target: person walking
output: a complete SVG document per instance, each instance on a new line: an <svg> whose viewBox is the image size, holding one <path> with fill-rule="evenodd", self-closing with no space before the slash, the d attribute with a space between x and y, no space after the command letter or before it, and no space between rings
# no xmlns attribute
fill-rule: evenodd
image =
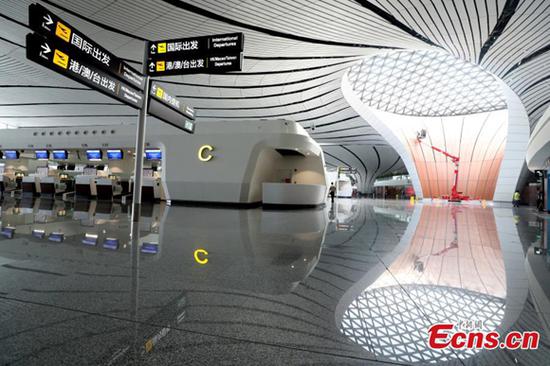
<svg viewBox="0 0 550 366"><path fill-rule="evenodd" d="M519 207L520 199L520 195L519 191L515 191L515 192L513 196L513 206L515 207Z"/></svg>
<svg viewBox="0 0 550 366"><path fill-rule="evenodd" d="M536 202L538 211L543 211L544 207L544 198L541 188L537 189L537 200Z"/></svg>
<svg viewBox="0 0 550 366"><path fill-rule="evenodd" d="M336 186L335 188L334 183L331 183L331 185L329 189L329 194L331 198L331 203L334 203L334 199L336 192Z"/></svg>

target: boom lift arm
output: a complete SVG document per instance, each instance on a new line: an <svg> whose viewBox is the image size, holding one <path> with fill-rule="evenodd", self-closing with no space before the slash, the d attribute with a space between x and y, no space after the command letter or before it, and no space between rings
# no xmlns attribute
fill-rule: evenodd
<svg viewBox="0 0 550 366"><path fill-rule="evenodd" d="M457 191L458 180L459 174L459 164L460 158L449 153L437 147L427 144L425 144L433 150L438 152L442 154L451 160L455 167L454 170L454 181L453 185L451 189L451 194L448 199L449 201L454 202L459 202L463 200L468 200L470 197L462 195L462 193ZM422 128L417 134L417 140L420 144L424 142L422 140L426 138L426 130Z"/></svg>

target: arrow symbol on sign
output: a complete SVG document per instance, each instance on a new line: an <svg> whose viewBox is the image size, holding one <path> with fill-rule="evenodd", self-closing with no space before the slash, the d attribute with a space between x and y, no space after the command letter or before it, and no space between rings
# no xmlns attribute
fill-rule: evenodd
<svg viewBox="0 0 550 366"><path fill-rule="evenodd" d="M149 71L153 72L155 69L155 65L152 61L149 66Z"/></svg>
<svg viewBox="0 0 550 366"><path fill-rule="evenodd" d="M50 15L48 14L46 14L43 18L45 22L43 23L42 24L42 25L44 28L49 30L48 26L53 24L53 21Z"/></svg>
<svg viewBox="0 0 550 366"><path fill-rule="evenodd" d="M156 93L157 86L154 84L152 87L152 93Z"/></svg>
<svg viewBox="0 0 550 366"><path fill-rule="evenodd" d="M150 48L151 54L155 54L156 49L156 45L154 43Z"/></svg>
<svg viewBox="0 0 550 366"><path fill-rule="evenodd" d="M46 59L48 59L48 56L47 58L46 54L51 52L51 49L47 43L45 43L41 45L42 51L40 52L40 56Z"/></svg>

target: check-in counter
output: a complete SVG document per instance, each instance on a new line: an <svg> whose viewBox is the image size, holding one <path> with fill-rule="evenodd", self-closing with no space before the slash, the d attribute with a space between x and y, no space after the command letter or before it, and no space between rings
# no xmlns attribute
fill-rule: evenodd
<svg viewBox="0 0 550 366"><path fill-rule="evenodd" d="M67 186L63 183L60 183L56 178L51 176L50 176L40 178L40 183L41 195L53 196L56 194L65 192Z"/></svg>
<svg viewBox="0 0 550 366"><path fill-rule="evenodd" d="M111 200L115 197L120 196L123 190L121 185L117 182L109 178L96 178L95 183L97 195L97 200Z"/></svg>
<svg viewBox="0 0 550 366"><path fill-rule="evenodd" d="M40 178L37 176L24 176L22 179L22 190L23 194L28 195L39 195L41 191L40 184Z"/></svg>
<svg viewBox="0 0 550 366"><path fill-rule="evenodd" d="M264 205L314 206L324 203L327 189L325 185L307 184L275 183L262 183L262 201Z"/></svg>
<svg viewBox="0 0 550 366"><path fill-rule="evenodd" d="M80 175L75 177L75 192L78 197L87 197L85 198L95 197L97 194L95 182L95 176L85 175Z"/></svg>
<svg viewBox="0 0 550 366"><path fill-rule="evenodd" d="M153 201L160 200L161 196L161 190L160 179L149 177L142 177L142 201Z"/></svg>
<svg viewBox="0 0 550 366"><path fill-rule="evenodd" d="M0 197L2 197L6 191L10 189L11 183L11 181L8 176L0 175Z"/></svg>
<svg viewBox="0 0 550 366"><path fill-rule="evenodd" d="M122 195L127 195L131 193L132 191L130 180L131 179L126 178L119 181L122 188Z"/></svg>

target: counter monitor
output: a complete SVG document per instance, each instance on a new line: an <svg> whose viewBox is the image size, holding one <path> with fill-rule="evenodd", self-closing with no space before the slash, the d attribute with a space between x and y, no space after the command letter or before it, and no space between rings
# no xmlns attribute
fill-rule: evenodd
<svg viewBox="0 0 550 366"><path fill-rule="evenodd" d="M36 150L35 153L35 158L39 160L48 160L49 156L49 152L46 150Z"/></svg>
<svg viewBox="0 0 550 366"><path fill-rule="evenodd" d="M93 149L95 150L86 150L87 159L90 161L101 161L102 159L102 151L98 149Z"/></svg>
<svg viewBox="0 0 550 366"><path fill-rule="evenodd" d="M145 154L146 160L148 160L158 161L162 160L162 153L160 149L147 149L145 150Z"/></svg>
<svg viewBox="0 0 550 366"><path fill-rule="evenodd" d="M118 149L110 149L108 150L107 151L107 156L108 160L122 160L123 158L123 154L122 150Z"/></svg>
<svg viewBox="0 0 550 366"><path fill-rule="evenodd" d="M53 150L53 159L58 160L64 160L68 159L68 151L66 150Z"/></svg>
<svg viewBox="0 0 550 366"><path fill-rule="evenodd" d="M15 160L19 159L19 152L16 150L4 150L3 153L3 159L10 160Z"/></svg>

